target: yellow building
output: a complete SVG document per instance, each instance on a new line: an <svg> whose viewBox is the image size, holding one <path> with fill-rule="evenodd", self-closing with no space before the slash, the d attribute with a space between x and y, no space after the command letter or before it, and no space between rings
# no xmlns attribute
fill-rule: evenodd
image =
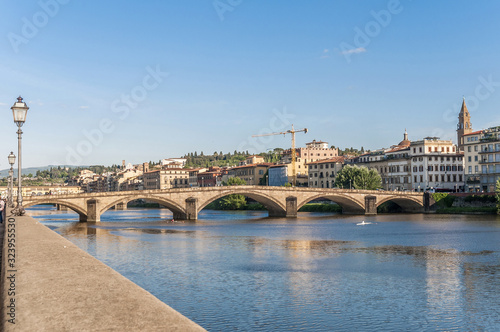
<svg viewBox="0 0 500 332"><path fill-rule="evenodd" d="M184 169L178 168L176 169L166 169L147 172L143 174L144 190L160 189L181 188L189 188L189 169Z"/></svg>

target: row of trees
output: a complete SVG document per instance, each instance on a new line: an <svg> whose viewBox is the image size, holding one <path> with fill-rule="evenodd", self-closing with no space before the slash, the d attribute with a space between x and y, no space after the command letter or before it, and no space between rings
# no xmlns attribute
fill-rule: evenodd
<svg viewBox="0 0 500 332"><path fill-rule="evenodd" d="M229 153L224 154L221 150L219 153L215 152L211 155L205 155L202 151L199 155L197 152L187 154L182 157L187 159L186 163L186 167L190 168L191 167L197 168L199 167L222 166L231 166L238 165L240 161L244 160L250 155L248 151L243 152L239 152L235 150L233 154Z"/></svg>

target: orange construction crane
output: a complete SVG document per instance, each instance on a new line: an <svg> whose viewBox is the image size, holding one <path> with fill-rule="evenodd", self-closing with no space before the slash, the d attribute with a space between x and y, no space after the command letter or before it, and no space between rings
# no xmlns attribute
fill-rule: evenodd
<svg viewBox="0 0 500 332"><path fill-rule="evenodd" d="M295 133L300 132L308 133L307 127L299 130L295 130L293 124L292 125L292 129L284 132L274 133L265 134L259 135L254 135L251 137L258 137L276 135L281 135L291 134L292 140L291 151L292 173L292 185L296 187L296 160L295 139Z"/></svg>

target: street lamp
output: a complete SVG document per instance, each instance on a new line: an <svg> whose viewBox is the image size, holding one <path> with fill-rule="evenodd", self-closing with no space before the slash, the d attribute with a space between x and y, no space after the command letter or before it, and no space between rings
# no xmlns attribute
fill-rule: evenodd
<svg viewBox="0 0 500 332"><path fill-rule="evenodd" d="M23 100L23 99L20 95L14 104L11 108L13 113L14 121L18 127L18 132L17 130L18 138L18 185L17 206L15 210L13 211L14 215L20 216L24 214L24 209L22 206L22 184L21 180L22 176L22 167L21 148L22 132L21 128L26 120L27 112L29 108Z"/></svg>
<svg viewBox="0 0 500 332"><path fill-rule="evenodd" d="M14 206L13 199L13 166L15 163L16 156L15 156L12 151L8 156L8 161L10 165L9 175L8 194L8 199L7 206L11 208L15 207Z"/></svg>

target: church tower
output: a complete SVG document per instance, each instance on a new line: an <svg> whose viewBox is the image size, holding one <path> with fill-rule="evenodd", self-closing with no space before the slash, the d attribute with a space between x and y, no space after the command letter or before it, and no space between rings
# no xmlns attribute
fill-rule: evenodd
<svg viewBox="0 0 500 332"><path fill-rule="evenodd" d="M458 117L457 134L457 139L458 151L463 151L464 149L464 137L463 139L464 134L467 134L472 132L472 128L470 120L470 114L467 109L465 102L465 98L464 97L462 105L461 110Z"/></svg>

